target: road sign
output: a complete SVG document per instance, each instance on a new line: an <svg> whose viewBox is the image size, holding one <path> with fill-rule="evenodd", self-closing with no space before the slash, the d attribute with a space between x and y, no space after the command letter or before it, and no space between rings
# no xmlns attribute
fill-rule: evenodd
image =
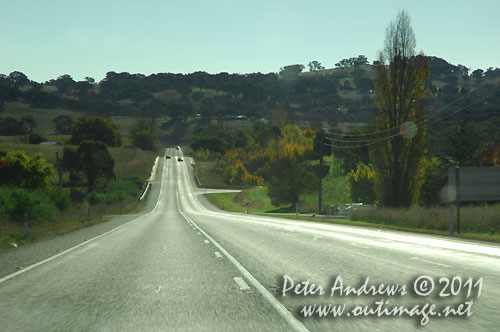
<svg viewBox="0 0 500 332"><path fill-rule="evenodd" d="M451 202L461 201L459 202L482 201L500 201L500 167L461 167L459 168L449 168L448 173L448 181L449 185L448 190L448 200Z"/></svg>

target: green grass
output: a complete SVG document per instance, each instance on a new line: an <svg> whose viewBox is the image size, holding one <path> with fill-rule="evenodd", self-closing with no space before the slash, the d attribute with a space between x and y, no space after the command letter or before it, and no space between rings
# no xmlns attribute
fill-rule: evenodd
<svg viewBox="0 0 500 332"><path fill-rule="evenodd" d="M414 210L384 209L372 210L354 210L352 220L347 219L299 216L298 220L304 220L367 227L445 236L449 236L448 227L449 209L445 208L425 209L421 208ZM214 205L229 212L246 212L245 204L249 202L249 213L280 218L296 219L295 215L280 214L276 213L287 209L280 209L271 205L268 197L266 188L246 189L240 193L206 194L207 199ZM496 206L493 207L462 207L462 230L461 234L454 233L453 237L486 241L500 242L500 207ZM370 211L382 211L382 215L393 217L391 222L376 220L360 220L362 213L370 213ZM498 231L493 235L491 231L492 227L497 227Z"/></svg>

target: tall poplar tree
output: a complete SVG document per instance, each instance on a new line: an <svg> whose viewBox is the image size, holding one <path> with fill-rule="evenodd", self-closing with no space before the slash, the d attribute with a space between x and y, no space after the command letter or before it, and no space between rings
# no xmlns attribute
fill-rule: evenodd
<svg viewBox="0 0 500 332"><path fill-rule="evenodd" d="M374 125L376 136L381 141L370 146L370 157L376 169L375 180L375 186L379 202L385 206L398 206L407 207L417 202L425 173L425 136L426 132L425 107L423 102L424 82L428 79L429 67L427 60L423 54L415 55L416 39L410 24L410 17L405 11L401 11L395 21L391 22L386 31L385 47L380 53L380 63L377 67L376 76L374 83L376 96L376 105L379 110Z"/></svg>

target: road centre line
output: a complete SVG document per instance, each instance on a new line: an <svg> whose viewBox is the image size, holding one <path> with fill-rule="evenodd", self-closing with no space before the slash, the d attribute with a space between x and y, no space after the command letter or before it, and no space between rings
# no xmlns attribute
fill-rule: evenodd
<svg viewBox="0 0 500 332"><path fill-rule="evenodd" d="M215 251L217 252L214 252L215 256L218 258L222 258L222 256L219 252Z"/></svg>
<svg viewBox="0 0 500 332"><path fill-rule="evenodd" d="M245 291L247 291L251 289L245 281L240 277L234 277L233 279L238 286L240 290Z"/></svg>
<svg viewBox="0 0 500 332"><path fill-rule="evenodd" d="M270 304L290 326L295 332L309 332L307 328L284 307L264 286L229 253L217 242L201 228L189 217L181 210L179 200L179 192L177 191L176 193L178 212L186 219L190 220L192 224L196 227L218 248L220 252L226 256L245 278Z"/></svg>
<svg viewBox="0 0 500 332"><path fill-rule="evenodd" d="M207 244L211 243L207 240L205 240L203 241Z"/></svg>

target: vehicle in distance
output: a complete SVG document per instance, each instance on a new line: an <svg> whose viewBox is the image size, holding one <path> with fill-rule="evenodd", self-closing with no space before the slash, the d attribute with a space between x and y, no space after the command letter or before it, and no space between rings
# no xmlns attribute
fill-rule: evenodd
<svg viewBox="0 0 500 332"><path fill-rule="evenodd" d="M176 150L180 150L180 146L176 146Z"/></svg>
<svg viewBox="0 0 500 332"><path fill-rule="evenodd" d="M179 161L183 161L183 158L182 157L178 157L177 161L178 160Z"/></svg>
<svg viewBox="0 0 500 332"><path fill-rule="evenodd" d="M171 159L171 156L170 155L166 155L165 158L167 159Z"/></svg>

